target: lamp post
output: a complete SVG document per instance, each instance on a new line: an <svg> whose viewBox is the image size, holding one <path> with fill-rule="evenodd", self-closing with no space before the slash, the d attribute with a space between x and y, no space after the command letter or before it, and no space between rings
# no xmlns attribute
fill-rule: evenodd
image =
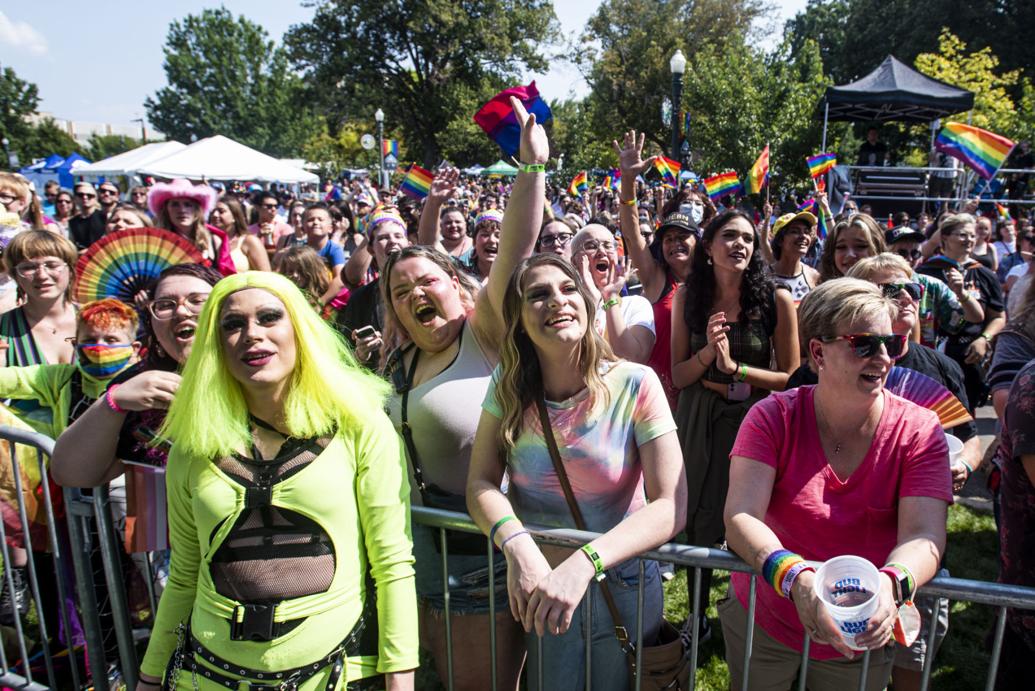
<svg viewBox="0 0 1035 691"><path fill-rule="evenodd" d="M682 79L686 66L686 58L678 48L670 60L670 69L672 76L672 110L671 119L672 123L671 158L676 161L680 160L680 121Z"/></svg>
<svg viewBox="0 0 1035 691"><path fill-rule="evenodd" d="M378 141L379 149L378 157L379 177L379 186L383 189L387 186L385 180L384 155L384 145L383 130L384 112L378 107L374 115L377 126Z"/></svg>

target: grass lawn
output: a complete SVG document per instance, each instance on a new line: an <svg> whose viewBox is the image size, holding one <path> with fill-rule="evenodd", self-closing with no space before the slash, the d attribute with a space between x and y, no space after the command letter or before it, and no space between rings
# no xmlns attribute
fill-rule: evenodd
<svg viewBox="0 0 1035 691"><path fill-rule="evenodd" d="M989 660L985 639L994 622L995 612L991 607L953 601L951 608L949 632L935 660L932 687L941 691L969 691L976 688L983 688ZM946 565L952 576L988 581L994 580L997 571L995 526L991 516L955 504L949 511ZM712 622L712 638L700 648L696 689L720 691L728 688L728 674L724 656L721 627L718 623L715 605L726 593L728 574L716 571L711 589L708 615ZM688 613L686 573L681 571L665 588L665 611L671 622L681 621ZM417 688L429 691L441 689L429 658L422 651L422 666L417 675Z"/></svg>

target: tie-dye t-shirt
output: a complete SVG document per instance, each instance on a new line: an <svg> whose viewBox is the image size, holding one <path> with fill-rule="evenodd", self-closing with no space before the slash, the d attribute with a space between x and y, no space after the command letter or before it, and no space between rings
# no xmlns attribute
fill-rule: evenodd
<svg viewBox="0 0 1035 691"><path fill-rule="evenodd" d="M610 394L609 401L600 403L591 411L586 389L563 402L547 402L548 411L561 456L575 495L590 531L605 532L646 504L638 447L676 428L664 391L655 372L646 366L627 362L612 365L603 378ZM546 445L536 409L534 405L525 412L523 428L508 461L509 482L508 497L517 515L525 522L557 527L574 528L574 523ZM502 420L503 413L495 395L500 371L498 366L493 375L483 406L486 412Z"/></svg>

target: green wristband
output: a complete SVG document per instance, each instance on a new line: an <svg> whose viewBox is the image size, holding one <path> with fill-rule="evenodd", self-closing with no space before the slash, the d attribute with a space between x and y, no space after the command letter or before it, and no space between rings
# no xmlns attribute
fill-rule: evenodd
<svg viewBox="0 0 1035 691"><path fill-rule="evenodd" d="M496 522L491 529L489 535L489 540L495 545L494 539L496 534L500 527L506 523L511 520L516 520L516 516L512 514L503 517Z"/></svg>
<svg viewBox="0 0 1035 691"><path fill-rule="evenodd" d="M595 572L594 576L594 580L601 581L606 577L605 570L603 562L598 554L590 544L585 544L580 550L590 561L593 564Z"/></svg>
<svg viewBox="0 0 1035 691"><path fill-rule="evenodd" d="M546 173L546 168L545 164L520 164L519 168L519 172L528 173Z"/></svg>
<svg viewBox="0 0 1035 691"><path fill-rule="evenodd" d="M747 372L748 368L746 364L742 363L738 363L738 378L737 378L739 382L744 382L747 377Z"/></svg>

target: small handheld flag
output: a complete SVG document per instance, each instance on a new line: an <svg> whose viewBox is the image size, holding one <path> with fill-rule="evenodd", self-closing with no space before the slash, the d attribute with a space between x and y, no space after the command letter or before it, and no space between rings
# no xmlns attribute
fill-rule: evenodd
<svg viewBox="0 0 1035 691"><path fill-rule="evenodd" d="M621 175L620 169L611 169L611 189L614 191L619 191L620 187Z"/></svg>
<svg viewBox="0 0 1035 691"><path fill-rule="evenodd" d="M990 179L1005 162L1015 144L1012 140L980 128L956 122L950 122L945 125L939 133L935 142L935 149L958 159L973 169L983 178Z"/></svg>
<svg viewBox="0 0 1035 691"><path fill-rule="evenodd" d="M829 152L824 152L806 158L810 176L814 178L825 173L837 165L836 154Z"/></svg>
<svg viewBox="0 0 1035 691"><path fill-rule="evenodd" d="M407 172L400 185L400 191L416 199L423 199L427 197L430 191L430 186L434 178L433 174L414 163L410 167Z"/></svg>
<svg viewBox="0 0 1035 691"><path fill-rule="evenodd" d="M580 196L588 190L588 180L586 171L581 171L575 175L570 184L568 190L568 194L572 196Z"/></svg>
<svg viewBox="0 0 1035 691"><path fill-rule="evenodd" d="M543 124L551 119L552 114L548 105L540 96L534 80L527 86L519 86L507 89L496 95L474 115L474 120L501 148L508 156L518 156L521 129L508 99L513 96L522 102L527 112L535 115L537 124Z"/></svg>
<svg viewBox="0 0 1035 691"><path fill-rule="evenodd" d="M811 198L798 205L797 210L799 212L806 211L813 214L817 220L817 237L820 239L826 239L827 235L827 227L824 214L822 208L815 198Z"/></svg>
<svg viewBox="0 0 1035 691"><path fill-rule="evenodd" d="M655 167L661 175L663 184L674 188L678 186L678 178L681 168L678 162L663 156L656 156L654 163Z"/></svg>
<svg viewBox="0 0 1035 691"><path fill-rule="evenodd" d="M1011 216L1008 207L1005 206L999 203L995 203L999 218L1000 221L1006 221L1011 220Z"/></svg>
<svg viewBox="0 0 1035 691"><path fill-rule="evenodd" d="M706 178L703 181L708 196L714 200L727 195L740 193L743 189L738 177L734 171L729 171L724 173Z"/></svg>
<svg viewBox="0 0 1035 691"><path fill-rule="evenodd" d="M769 145L767 144L752 167L748 175L749 191L753 194L759 193L764 186L768 184L769 172L769 158L770 154Z"/></svg>

